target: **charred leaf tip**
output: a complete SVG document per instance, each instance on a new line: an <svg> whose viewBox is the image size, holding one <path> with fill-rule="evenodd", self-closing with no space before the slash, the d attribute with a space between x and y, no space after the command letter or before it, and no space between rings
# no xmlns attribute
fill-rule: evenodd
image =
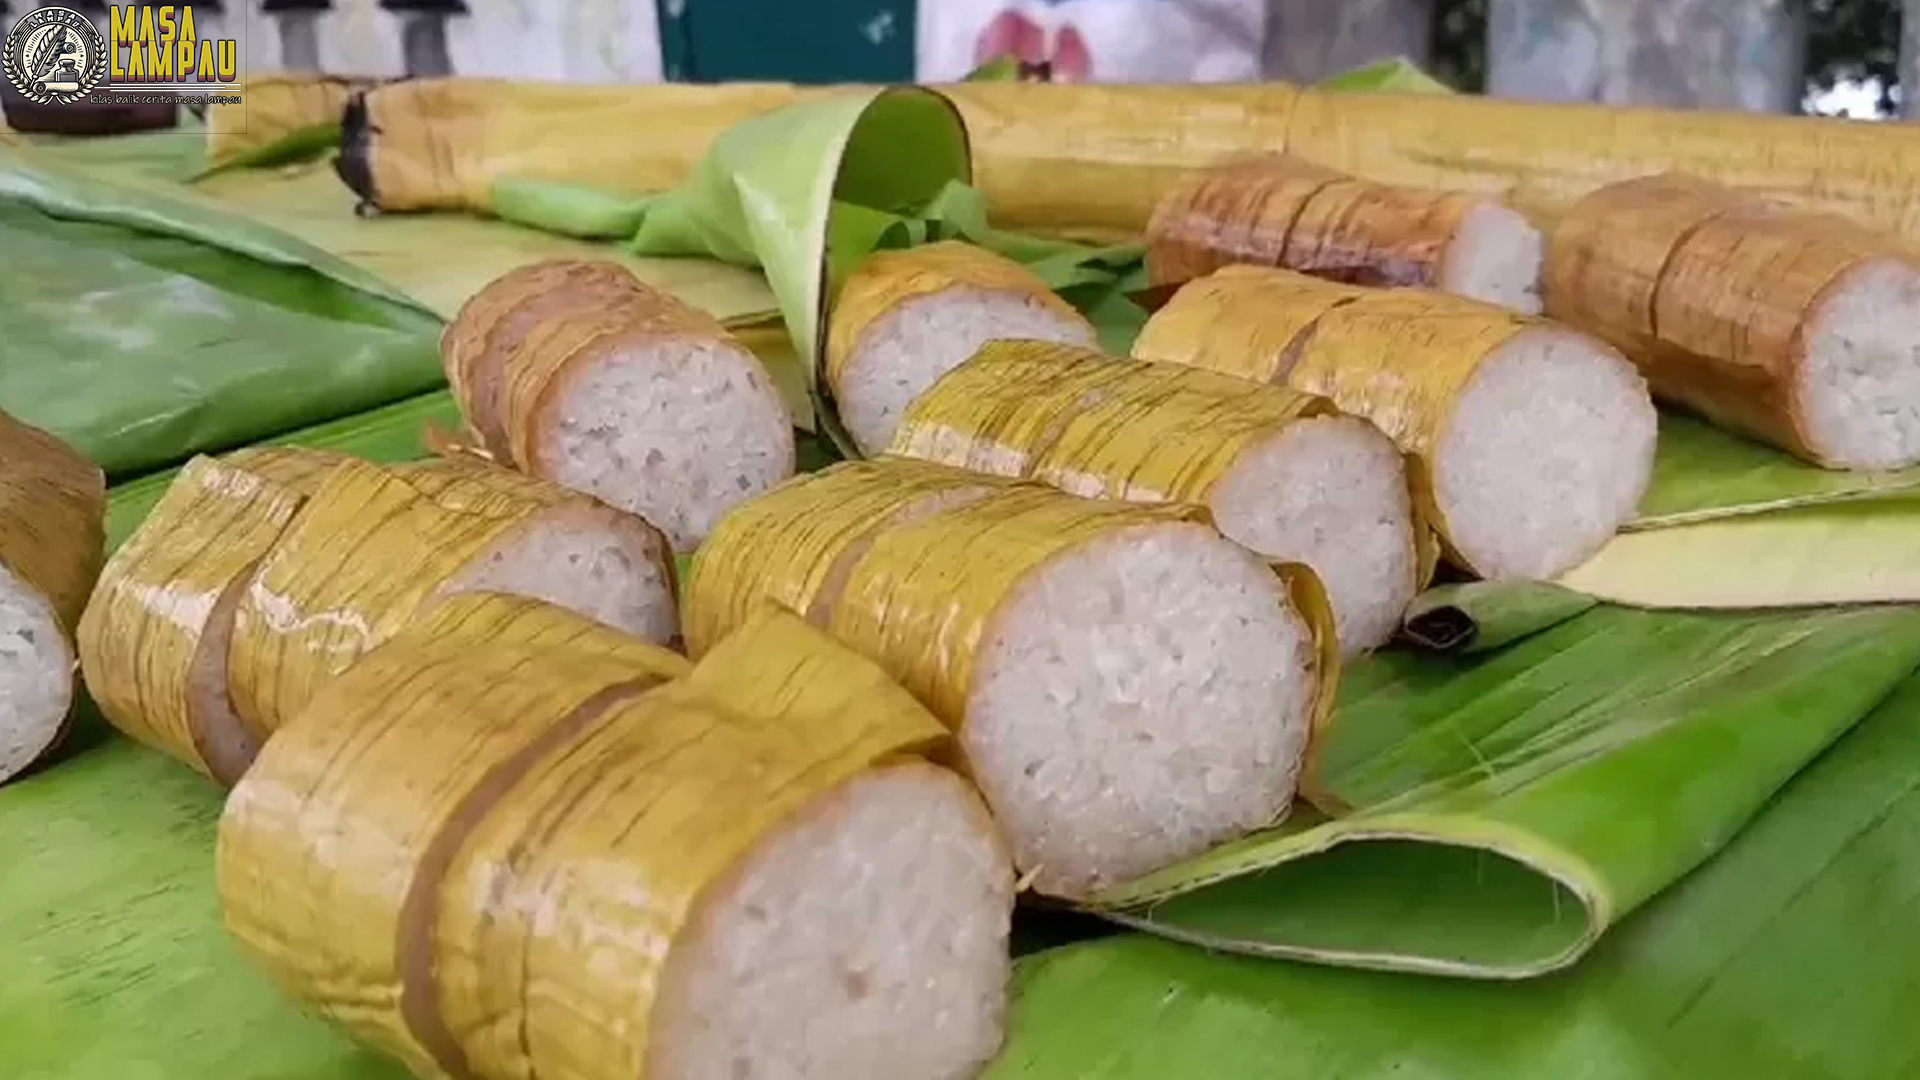
<svg viewBox="0 0 1920 1080"><path fill-rule="evenodd" d="M1401 637L1415 646L1438 652L1455 652L1469 647L1478 635L1478 625L1464 609L1452 606L1441 606L1410 617L1403 623Z"/></svg>
<svg viewBox="0 0 1920 1080"><path fill-rule="evenodd" d="M373 128L370 122L364 91L350 95L342 114L340 149L333 161L334 170L339 179L362 201L355 209L362 216L366 216L365 208L377 208L378 198L374 188L370 159Z"/></svg>

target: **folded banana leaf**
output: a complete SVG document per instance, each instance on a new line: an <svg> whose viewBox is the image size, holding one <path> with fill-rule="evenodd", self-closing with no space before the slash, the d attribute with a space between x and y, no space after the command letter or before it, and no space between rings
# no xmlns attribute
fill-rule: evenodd
<svg viewBox="0 0 1920 1080"><path fill-rule="evenodd" d="M1350 809L1332 820L1295 822L1129 884L1097 899L1126 924L1214 949L1364 967L1488 978L1523 978L1557 970L1578 961L1608 927L1714 854L1800 769L1849 729L1920 664L1920 613L1907 608L1872 608L1803 615L1662 614L1602 606L1490 654L1458 658L1394 651L1354 666L1343 679L1335 721L1318 754L1318 784Z"/></svg>
<svg viewBox="0 0 1920 1080"><path fill-rule="evenodd" d="M246 221L25 160L25 151L0 152L0 333L7 354L0 366L0 399L8 410L71 441L117 478L148 472L202 450L230 447L303 425L347 415L431 389L442 381L436 354L440 321L365 274L315 249Z"/></svg>
<svg viewBox="0 0 1920 1080"><path fill-rule="evenodd" d="M1150 1080L1191 1075L1216 1080L1540 1080L1698 1080L1709 1077L1764 1077L1768 1080L1908 1080L1917 1054L1911 1018L1920 927L1920 677L1910 677L1847 737L1798 776L1723 853L1621 925L1576 970L1519 984L1418 978L1224 957L1139 935L1075 946L1029 958L1019 964L1008 1046L985 1080Z"/></svg>

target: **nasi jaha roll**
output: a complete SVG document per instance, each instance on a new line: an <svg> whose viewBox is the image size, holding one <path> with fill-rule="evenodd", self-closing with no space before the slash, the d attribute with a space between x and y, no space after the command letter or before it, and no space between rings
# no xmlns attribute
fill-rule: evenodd
<svg viewBox="0 0 1920 1080"><path fill-rule="evenodd" d="M1330 398L1345 411L1371 420L1413 458L1412 483L1418 512L1437 530L1452 560L1488 580L1548 579L1586 559L1634 515L1651 477L1658 422L1645 381L1629 361L1603 342L1551 322L1428 289L1363 289L1277 269L1230 267L1185 286L1149 321L1133 348L1139 358L1193 365Z"/></svg>
<svg viewBox="0 0 1920 1080"><path fill-rule="evenodd" d="M1552 233L1545 288L1549 315L1612 342L1639 364L1657 396L1825 467L1855 469L1895 469L1920 462L1920 250L1837 216L1814 214L1689 176L1662 174L1610 185L1577 202Z"/></svg>
<svg viewBox="0 0 1920 1080"><path fill-rule="evenodd" d="M1318 575L1327 590L1343 652L1351 656L1385 643L1429 571L1425 528L1413 518L1404 461L1392 442L1365 420L1341 415L1330 401L1274 384L1257 384L1192 367L1114 358L1091 349L1035 342L995 341L938 381L907 410L890 453L1011 477L1037 480L1087 498L1205 504L1222 534L1272 561L1304 563Z"/></svg>
<svg viewBox="0 0 1920 1080"><path fill-rule="evenodd" d="M645 639L666 642L675 635L673 571L663 538L644 519L557 490L547 499L530 497L518 484L481 472L453 485L443 465L411 472L348 459L329 472L242 590L235 612L229 678L235 711L262 740L301 708L321 684L441 600L465 592L503 592L543 599Z"/></svg>
<svg viewBox="0 0 1920 1080"><path fill-rule="evenodd" d="M104 715L121 730L228 785L239 779L277 723L277 692L301 693L437 598L465 591L491 590L547 598L650 641L667 642L678 636L674 573L664 537L647 523L564 488L469 459L445 459L382 467L332 451L267 446L189 462L141 526L109 562L80 628L80 659ZM318 500L314 518L304 516L309 500Z"/></svg>
<svg viewBox="0 0 1920 1080"><path fill-rule="evenodd" d="M55 436L0 412L0 784L20 774L54 749L66 729L75 697L77 664L74 635L104 556L105 476L95 464Z"/></svg>
<svg viewBox="0 0 1920 1080"><path fill-rule="evenodd" d="M1352 284L1433 288L1532 314L1539 312L1543 237L1519 212L1481 195L1388 185L1345 174L1290 155L1267 155L1199 170L1160 200L1147 227L1149 276L1154 285L1176 286L1235 263L1276 267Z"/></svg>
<svg viewBox="0 0 1920 1080"><path fill-rule="evenodd" d="M490 283L465 304L443 333L442 354L447 376L473 433L496 462L595 496L615 507L639 514L665 531L677 551L690 551L724 510L791 475L795 466L792 418L762 363L708 314L642 282L615 262L553 261L521 267Z"/></svg>
<svg viewBox="0 0 1920 1080"><path fill-rule="evenodd" d="M1004 257L966 243L947 241L904 250L880 252L863 261L849 277L833 303L821 376L841 423L861 454L876 454L886 449L906 408L938 378L969 357L987 340L1007 338L1089 345L1097 338L1091 324L1026 268Z"/></svg>
<svg viewBox="0 0 1920 1080"><path fill-rule="evenodd" d="M814 1080L966 1080L1000 1045L1014 879L1001 839L977 794L957 775L929 761L950 741L940 723L877 668L784 612L762 611L690 671L685 660L541 603L498 596L454 598L334 680L279 734L229 800L220 826L215 870L226 924L241 946L290 995L422 1075L507 1080L543 1075L587 1080L720 1080L742 1076Z"/></svg>
<svg viewBox="0 0 1920 1080"><path fill-rule="evenodd" d="M698 657L769 600L799 613L887 670L957 733L963 760L1007 834L1016 864L1039 892L1079 900L1281 819L1293 800L1310 736L1329 704L1338 661L1324 595L1310 570L1282 573L1212 529L1200 507L1087 500L1039 485L887 456L800 477L730 512L695 558L688 580L688 644Z"/></svg>

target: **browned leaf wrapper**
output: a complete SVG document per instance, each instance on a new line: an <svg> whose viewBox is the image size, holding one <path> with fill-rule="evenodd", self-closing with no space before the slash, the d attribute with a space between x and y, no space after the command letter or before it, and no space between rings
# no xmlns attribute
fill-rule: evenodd
<svg viewBox="0 0 1920 1080"><path fill-rule="evenodd" d="M283 534L242 593L236 609L230 659L231 692L236 713L261 742L299 711L323 684L411 622L428 605L443 598L463 570L511 538L541 510L540 504L504 491L490 498L476 494L455 506L436 499L395 472L356 459L337 466L319 486L294 524Z"/></svg>
<svg viewBox="0 0 1920 1080"><path fill-rule="evenodd" d="M1805 402L1800 400L1799 373L1808 356L1810 323L1851 273L1886 261L1920 269L1920 255L1914 248L1840 217L1804 212L1694 177L1665 173L1608 186L1577 203L1552 233L1544 281L1549 315L1610 342L1636 361L1656 395L1816 463L1831 465L1809 436Z"/></svg>
<svg viewBox="0 0 1920 1080"><path fill-rule="evenodd" d="M276 449L243 452L225 461L199 456L187 464L139 528L109 561L79 629L80 659L91 693L106 718L124 733L228 785L236 781L257 755L260 739L234 716L229 701L227 656L235 609L249 580L316 487L329 455Z"/></svg>
<svg viewBox="0 0 1920 1080"><path fill-rule="evenodd" d="M206 164L211 168L229 164L248 154L300 133L338 127L351 96L380 84L384 80L313 74L290 73L247 77L238 103L215 102L208 107L206 118Z"/></svg>
<svg viewBox="0 0 1920 1080"><path fill-rule="evenodd" d="M1149 320L1133 347L1136 358L1196 366L1254 381L1284 383L1299 391L1327 397L1345 412L1371 420L1409 456L1409 478L1418 512L1446 541L1448 526L1435 498L1432 455L1457 397L1483 362L1517 335L1544 321L1453 295L1418 289L1372 290L1279 270L1237 265L1186 286ZM1459 560L1459 552L1448 545L1448 555Z"/></svg>
<svg viewBox="0 0 1920 1080"><path fill-rule="evenodd" d="M1148 505L1076 498L1045 486L974 474L916 460L889 456L841 464L804 476L733 510L695 556L687 590L688 644L696 657L769 601L801 614L859 653L872 658L957 731L962 722L975 659L995 614L1029 575L1057 556L1103 535L1138 525L1176 523L1211 526L1204 508L1179 502ZM1300 567L1285 579L1323 662L1323 717L1338 664L1330 610L1313 573Z"/></svg>
<svg viewBox="0 0 1920 1080"><path fill-rule="evenodd" d="M783 613L764 611L687 677L685 661L541 603L491 596L453 599L331 683L273 743L229 801L218 836L218 882L228 929L283 990L424 1076L553 1076L614 1080L650 1075L651 1017L673 965L672 943L699 914L725 875L760 838L855 775L940 745L942 727L874 667Z"/></svg>
<svg viewBox="0 0 1920 1080"><path fill-rule="evenodd" d="M536 449L543 433L551 426L554 397L572 372L614 351L676 341L725 343L746 352L712 316L642 282L615 262L553 261L522 267L494 281L468 301L443 333L442 351L449 382L472 428L493 459L540 477L548 472Z"/></svg>
<svg viewBox="0 0 1920 1080"><path fill-rule="evenodd" d="M46 614L57 624L63 639L58 643L70 673L76 663L73 638L104 560L105 478L99 467L56 437L0 411L0 586L24 589L46 605ZM66 710L71 707L72 685L68 685L66 707L45 732L21 732L25 745L0 748L0 783L54 749L64 731Z"/></svg>
<svg viewBox="0 0 1920 1080"><path fill-rule="evenodd" d="M1466 214L1485 200L1460 193L1400 187L1358 179L1287 155L1270 155L1199 171L1161 200L1147 226L1147 267L1153 285L1180 284L1234 263L1281 267L1337 281L1374 286L1440 286L1442 264Z"/></svg>
<svg viewBox="0 0 1920 1080"><path fill-rule="evenodd" d="M1197 169L1256 154L1285 153L1371 181L1430 190L1454 190L1501 199L1543 226L1600 186L1674 169L1855 219L1891 233L1920 238L1920 192L1908 181L1920 166L1920 129L1809 117L1540 103L1461 95L1368 94L1306 90L1282 84L1158 86L976 82L938 87L960 108L972 139L976 177L998 227L1096 240L1138 237L1161 201ZM664 190L684 180L716 134L743 119L830 89L761 84L710 86L575 86L448 78L377 87L367 95L367 116L346 138L371 169L359 192L383 208L486 208L493 181L507 177L569 181L635 194ZM648 139L609 139L637 116L649 116Z"/></svg>

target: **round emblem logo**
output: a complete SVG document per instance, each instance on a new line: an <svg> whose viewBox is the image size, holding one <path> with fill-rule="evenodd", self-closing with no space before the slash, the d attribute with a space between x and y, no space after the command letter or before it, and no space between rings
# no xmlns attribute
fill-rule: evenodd
<svg viewBox="0 0 1920 1080"><path fill-rule="evenodd" d="M11 83L30 101L40 104L68 104L82 100L107 76L107 44L89 17L63 7L42 7L24 14L6 37L0 53L0 68Z"/></svg>

